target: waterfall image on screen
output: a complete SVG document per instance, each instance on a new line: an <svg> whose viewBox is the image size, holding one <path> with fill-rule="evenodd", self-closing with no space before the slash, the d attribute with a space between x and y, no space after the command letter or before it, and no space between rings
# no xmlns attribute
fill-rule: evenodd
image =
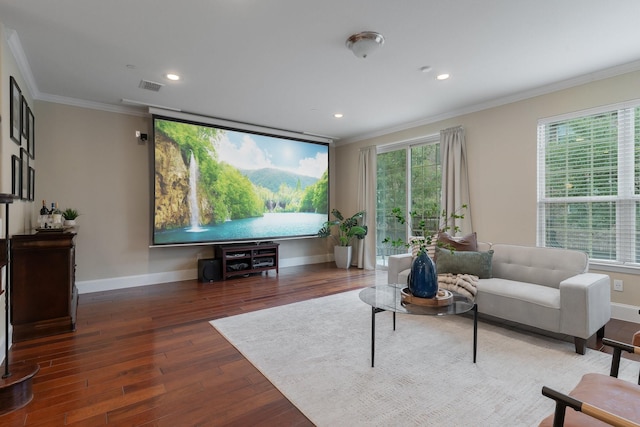
<svg viewBox="0 0 640 427"><path fill-rule="evenodd" d="M291 139L154 116L154 170L153 245L199 244L221 242L261 241L315 235L328 218L328 144Z"/></svg>

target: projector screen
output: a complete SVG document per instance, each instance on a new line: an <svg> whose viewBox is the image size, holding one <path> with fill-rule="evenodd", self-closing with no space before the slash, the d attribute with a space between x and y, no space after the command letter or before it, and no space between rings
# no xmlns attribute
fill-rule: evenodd
<svg viewBox="0 0 640 427"><path fill-rule="evenodd" d="M156 245L173 245L261 241L314 236L328 218L329 189L328 176L328 144L254 132L154 115L153 119L154 183L152 243Z"/></svg>

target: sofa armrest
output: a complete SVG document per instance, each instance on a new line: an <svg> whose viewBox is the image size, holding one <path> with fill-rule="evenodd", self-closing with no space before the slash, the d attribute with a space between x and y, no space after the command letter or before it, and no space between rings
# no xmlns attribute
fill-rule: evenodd
<svg viewBox="0 0 640 427"><path fill-rule="evenodd" d="M590 273L584 273L568 278L560 283L560 332L576 337L587 339L605 325L611 319L610 277L604 274Z"/></svg>
<svg viewBox="0 0 640 427"><path fill-rule="evenodd" d="M398 278L399 273L410 268L411 268L412 258L412 254L407 253L405 254L392 255L388 257L388 283L392 284L395 283L399 283Z"/></svg>

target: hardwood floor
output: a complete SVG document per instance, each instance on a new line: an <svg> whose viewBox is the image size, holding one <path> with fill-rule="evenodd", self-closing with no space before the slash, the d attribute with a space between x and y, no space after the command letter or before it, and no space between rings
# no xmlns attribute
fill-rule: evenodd
<svg viewBox="0 0 640 427"><path fill-rule="evenodd" d="M63 334L14 344L10 354L10 367L25 362L38 363L41 369L34 379L34 400L25 407L0 417L1 426L93 426L106 425L129 426L311 426L311 422L297 409L209 324L210 320L378 284L386 283L386 271L338 270L332 263L280 269L280 274L258 275L208 284L188 281L80 295L76 332ZM613 320L606 328L606 336L628 342L637 325Z"/></svg>

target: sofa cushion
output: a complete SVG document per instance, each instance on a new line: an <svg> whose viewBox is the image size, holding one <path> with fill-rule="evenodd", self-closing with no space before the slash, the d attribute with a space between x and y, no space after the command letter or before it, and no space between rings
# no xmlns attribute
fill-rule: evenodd
<svg viewBox="0 0 640 427"><path fill-rule="evenodd" d="M491 246L494 251L492 263L492 271L493 277L499 277L505 279L543 285L558 288L561 281L579 274L584 273L588 270L588 257L586 253L581 251L555 248L521 246L501 244L495 244Z"/></svg>
<svg viewBox="0 0 640 427"><path fill-rule="evenodd" d="M542 287L533 283L520 282L498 278L493 278L485 280L480 280L477 285L478 291L488 295L499 296L509 299L528 301L533 304L554 309L560 309L560 294L559 290L549 287Z"/></svg>
<svg viewBox="0 0 640 427"><path fill-rule="evenodd" d="M477 288L478 291L476 301L480 313L511 321L556 333L561 332L560 311L560 291L554 288L523 282L512 281L494 277L490 279L479 280Z"/></svg>
<svg viewBox="0 0 640 427"><path fill-rule="evenodd" d="M486 279L492 277L492 261L493 251L484 252L466 251L453 251L446 249L436 247L436 270L438 274L444 274L448 273L455 274L469 274L477 276L481 279Z"/></svg>

